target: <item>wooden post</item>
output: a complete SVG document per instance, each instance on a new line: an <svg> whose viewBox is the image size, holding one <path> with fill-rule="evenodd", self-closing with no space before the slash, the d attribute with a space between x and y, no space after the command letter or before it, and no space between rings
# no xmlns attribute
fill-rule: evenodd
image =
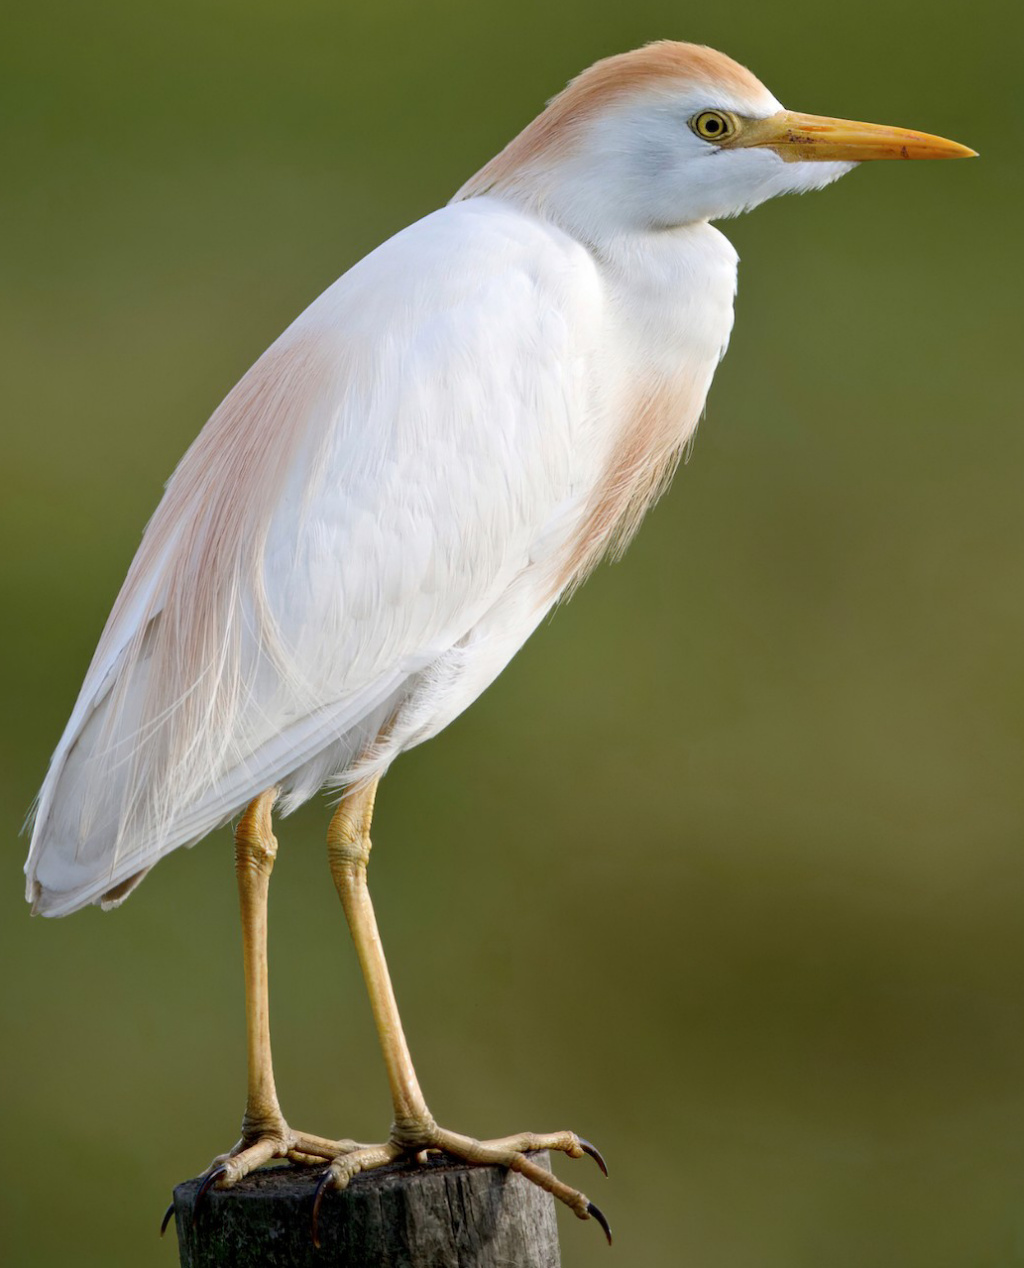
<svg viewBox="0 0 1024 1268"><path fill-rule="evenodd" d="M399 1268L559 1268L560 1261L553 1198L535 1185L499 1166L469 1166L449 1159L432 1157L426 1164L398 1164L356 1176L345 1191L325 1194L319 1218L320 1249L314 1247L311 1221L314 1193L322 1170L292 1166L259 1170L228 1190L208 1190L193 1222L194 1203L200 1180L182 1182L174 1191L174 1210L182 1268ZM547 1153L531 1155L544 1166L549 1164Z"/></svg>

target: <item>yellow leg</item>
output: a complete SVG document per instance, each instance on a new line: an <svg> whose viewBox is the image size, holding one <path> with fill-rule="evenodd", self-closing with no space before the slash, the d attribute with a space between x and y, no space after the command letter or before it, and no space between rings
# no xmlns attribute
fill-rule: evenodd
<svg viewBox="0 0 1024 1268"><path fill-rule="evenodd" d="M328 856L332 875L342 903L362 969L387 1072L395 1114L388 1142L347 1150L332 1162L318 1188L314 1211L314 1236L319 1205L328 1188L344 1188L355 1174L428 1150L439 1150L471 1163L503 1165L520 1173L568 1205L581 1219L596 1218L611 1239L604 1216L582 1193L560 1182L549 1172L525 1156L526 1151L553 1149L577 1158L590 1153L605 1171L600 1154L587 1142L568 1130L547 1134L525 1133L484 1142L439 1127L430 1112L418 1083L396 1003L367 882L367 867L371 848L370 831L377 780L348 792L339 805L328 830Z"/></svg>
<svg viewBox="0 0 1024 1268"><path fill-rule="evenodd" d="M270 877L277 854L277 841L273 833L271 816L277 790L271 789L255 799L246 810L235 832L235 862L242 928L246 1005L248 1080L246 1108L242 1127L243 1139L279 1133L284 1123L276 1091L271 1052L269 1013L269 973L267 951L267 909Z"/></svg>
<svg viewBox="0 0 1024 1268"><path fill-rule="evenodd" d="M248 1070L247 1096L241 1138L227 1154L217 1156L204 1173L205 1186L226 1187L273 1158L288 1158L297 1162L320 1163L359 1146L354 1141L335 1140L291 1130L283 1116L277 1096L272 1062L269 1018L267 936L267 909L270 878L278 848L272 828L272 810L278 791L274 787L253 800L238 823L235 834L235 864L241 914L245 984Z"/></svg>
<svg viewBox="0 0 1024 1268"><path fill-rule="evenodd" d="M420 1138L424 1128L431 1129L435 1126L418 1083L403 1030L367 883L367 868L371 845L369 833L377 783L375 781L343 799L331 821L327 839L328 860L357 951L381 1044L394 1107L393 1137L400 1138L410 1131Z"/></svg>

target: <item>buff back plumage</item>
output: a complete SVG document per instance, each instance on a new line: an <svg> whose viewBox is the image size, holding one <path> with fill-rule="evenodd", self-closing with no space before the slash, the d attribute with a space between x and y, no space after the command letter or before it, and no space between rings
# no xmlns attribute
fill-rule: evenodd
<svg viewBox="0 0 1024 1268"><path fill-rule="evenodd" d="M256 660L264 657L294 678L265 594L262 560L271 520L290 466L312 427L339 365L321 342L289 332L266 352L225 399L177 469L149 526L104 630L86 680L95 694L83 693L66 741L58 750L36 814L37 826L77 843L71 868L91 876L100 857L110 880L120 874L136 843L173 817L172 808L200 800L213 773L238 760L248 747L242 722ZM58 775L65 793L56 804L53 795Z"/></svg>

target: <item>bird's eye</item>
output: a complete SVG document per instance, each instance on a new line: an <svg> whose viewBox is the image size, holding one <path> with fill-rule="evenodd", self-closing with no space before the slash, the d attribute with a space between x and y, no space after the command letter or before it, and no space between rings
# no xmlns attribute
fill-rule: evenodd
<svg viewBox="0 0 1024 1268"><path fill-rule="evenodd" d="M735 123L729 116L721 112L713 110L708 110L700 113L690 120L690 128L702 139L713 142L719 142L731 136L735 131Z"/></svg>

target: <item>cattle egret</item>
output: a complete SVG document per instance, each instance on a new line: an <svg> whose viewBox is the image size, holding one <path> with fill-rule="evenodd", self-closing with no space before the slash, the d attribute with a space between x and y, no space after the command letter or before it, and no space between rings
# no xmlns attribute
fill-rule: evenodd
<svg viewBox="0 0 1024 1268"><path fill-rule="evenodd" d="M966 157L974 151L926 133L789 112L746 68L707 47L665 41L600 61L582 73L443 207L394 236L331 285L258 360L217 409L174 473L129 570L38 798L26 875L33 910L51 916L122 902L160 858L241 814L234 834L247 1001L248 1091L240 1141L205 1171L207 1185L227 1186L274 1157L327 1165L315 1201L362 1171L436 1150L471 1163L502 1163L544 1187L582 1217L608 1224L594 1204L525 1155L535 1148L601 1156L572 1131L480 1141L440 1127L430 1113L410 1060L366 883L371 817L378 781L399 753L439 733L491 683L548 612L608 553L621 551L666 483L697 423L732 327L737 253L710 221L742 212L776 195L822 188L864 160ZM324 786L342 792L326 836L329 863L361 964L389 1078L394 1118L387 1141L369 1146L292 1130L279 1107L271 1061L267 992L266 899L277 847L271 812L289 813Z"/></svg>

